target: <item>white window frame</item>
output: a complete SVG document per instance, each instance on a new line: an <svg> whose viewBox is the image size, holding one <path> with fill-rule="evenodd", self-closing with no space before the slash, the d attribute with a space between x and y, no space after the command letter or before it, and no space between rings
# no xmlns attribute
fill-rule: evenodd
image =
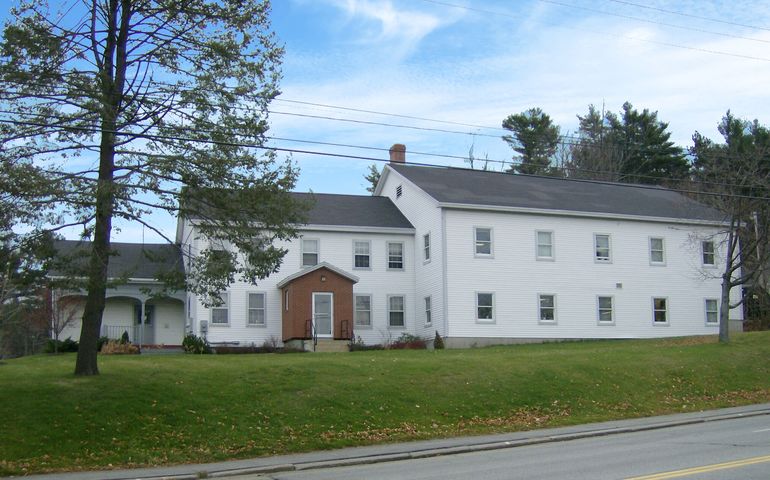
<svg viewBox="0 0 770 480"><path fill-rule="evenodd" d="M666 266L666 257L665 238L657 236L650 236L648 241L649 261L650 265L659 266ZM653 240L660 240L661 244L661 250L653 250ZM653 259L653 251L658 252L656 251L661 251L662 260L658 261Z"/></svg>
<svg viewBox="0 0 770 480"><path fill-rule="evenodd" d="M403 241L386 241L386 266L388 271L405 271L405 251L406 253L405 244ZM396 244L401 245L401 267L391 267L390 252L390 245L394 245Z"/></svg>
<svg viewBox="0 0 770 480"><path fill-rule="evenodd" d="M406 296L402 294L388 294L386 298L387 318L387 324L389 329L405 329L407 324L406 317ZM398 313L398 312L402 313L403 319L403 325L393 325L391 321L391 313ZM402 310L393 310L391 307L391 299L399 297L402 299Z"/></svg>
<svg viewBox="0 0 770 480"><path fill-rule="evenodd" d="M267 327L267 293L262 291L250 291L246 293L246 325L249 327ZM251 295L261 295L263 299L263 305L261 309L263 313L263 323L251 323L250 320L251 316L250 315L251 310L261 310L258 308L252 308L250 303Z"/></svg>
<svg viewBox="0 0 770 480"><path fill-rule="evenodd" d="M425 264L430 263L431 259L431 233L429 232L423 235L423 263Z"/></svg>
<svg viewBox="0 0 770 480"><path fill-rule="evenodd" d="M478 258L494 258L494 230L492 227L484 226L473 226L473 248L474 256ZM478 253L478 230L489 230L489 253Z"/></svg>
<svg viewBox="0 0 770 480"><path fill-rule="evenodd" d="M615 325L615 299L613 295L596 295L597 319L597 325ZM605 298L610 298L610 312L611 320L603 320L601 314L603 310L606 311L606 308L602 309L601 299Z"/></svg>
<svg viewBox="0 0 770 480"><path fill-rule="evenodd" d="M712 240L702 240L701 243L701 262L704 267L716 267L716 243ZM711 252L707 254L711 256L711 263L706 263L706 257L707 253L705 247L707 244L711 245Z"/></svg>
<svg viewBox="0 0 770 480"><path fill-rule="evenodd" d="M230 309L229 307L230 303L230 292L221 292L219 295L222 300L223 300L223 304L219 306L215 306L213 305L209 308L210 312L210 325L219 327L224 326L230 326L230 315L229 317ZM214 314L215 310L225 310L226 322L214 322Z"/></svg>
<svg viewBox="0 0 770 480"><path fill-rule="evenodd" d="M300 237L300 264L301 268L306 268L314 266L320 263L320 238L304 237ZM309 254L316 254L316 264L305 264L304 258L306 253ZM305 252L305 241L315 242L316 246L316 252Z"/></svg>
<svg viewBox="0 0 770 480"><path fill-rule="evenodd" d="M495 293L487 291L475 291L474 294L475 301L474 302L474 306L475 310L474 313L477 323L484 323L488 324L492 323L496 323L496 317L495 313L496 307ZM491 295L491 305L479 305L479 295ZM479 308L491 308L491 318L480 318L479 312Z"/></svg>
<svg viewBox="0 0 770 480"><path fill-rule="evenodd" d="M715 298L704 298L704 317L705 325L710 327L719 326L719 320L720 322L719 313L719 299ZM716 317L716 322L709 322L709 313L714 313ZM708 305L709 301L713 301L715 305L716 309L714 310L709 310Z"/></svg>
<svg viewBox="0 0 770 480"><path fill-rule="evenodd" d="M668 297L663 296L659 297L652 297L651 305L652 311L652 321L653 325L662 326L666 326L670 325L670 306L669 302ZM665 300L665 309L663 310L659 310L655 308L655 300ZM665 314L665 322L660 322L656 321L656 312L660 312L658 311L663 311Z"/></svg>
<svg viewBox="0 0 770 480"><path fill-rule="evenodd" d="M352 268L355 270L372 270L371 240L358 240L354 239L352 242L353 256L353 261ZM365 256L367 257L369 266L365 267L360 267L356 265L356 256L364 256L364 254L358 254L356 250L356 244L360 244L367 244L367 252L368 252Z"/></svg>
<svg viewBox="0 0 770 480"><path fill-rule="evenodd" d="M557 295L553 293L537 293L537 303L538 323L546 325L553 325L557 324L558 318L557 299ZM544 296L549 296L553 298L553 306L548 308L552 308L553 312L553 319L543 319L542 308L542 297L546 297Z"/></svg>
<svg viewBox="0 0 770 480"><path fill-rule="evenodd" d="M373 326L373 298L372 294L362 293L357 293L353 295L354 307L354 328L365 329L371 329ZM358 319L357 314L359 312L357 300L357 297L368 297L369 301L369 324L362 324L358 323Z"/></svg>
<svg viewBox="0 0 770 480"><path fill-rule="evenodd" d="M550 230L535 230L535 248L536 260L543 261L555 261L555 249L554 232ZM550 244L546 244L550 247L551 256L540 256L540 246L547 246L543 244L540 243L540 233L549 234L550 240Z"/></svg>
<svg viewBox="0 0 770 480"><path fill-rule="evenodd" d="M429 296L424 297L425 313L425 326L432 326L432 298L433 297Z"/></svg>
<svg viewBox="0 0 770 480"><path fill-rule="evenodd" d="M611 234L603 233L594 233L593 238L593 254L594 262L597 263L607 264L612 263L612 238ZM607 257L599 257L598 252L599 247L598 244L598 237L607 237Z"/></svg>

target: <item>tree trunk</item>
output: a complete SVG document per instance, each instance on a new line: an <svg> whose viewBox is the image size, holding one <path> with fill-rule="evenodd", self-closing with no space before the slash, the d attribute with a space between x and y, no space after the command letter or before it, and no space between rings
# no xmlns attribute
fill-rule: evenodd
<svg viewBox="0 0 770 480"><path fill-rule="evenodd" d="M725 274L722 279L721 290L721 298L719 316L719 339L720 343L729 343L729 323L730 301L729 292L730 294L731 284L729 274Z"/></svg>

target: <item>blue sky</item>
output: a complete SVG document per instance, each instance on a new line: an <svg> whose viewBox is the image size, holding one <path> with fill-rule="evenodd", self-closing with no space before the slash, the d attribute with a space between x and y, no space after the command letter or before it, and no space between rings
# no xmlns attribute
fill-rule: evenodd
<svg viewBox="0 0 770 480"><path fill-rule="evenodd" d="M283 94L271 106L272 137L386 149L396 142L407 144L407 161L463 166L463 160L417 154L466 156L472 145L477 157L510 161L512 151L499 137L503 132L498 128L505 116L539 106L559 124L564 134L576 131L577 114L585 114L590 103L617 112L626 99L636 107L657 110L661 120L668 122L675 142L687 147L695 130L717 140L716 124L729 108L738 116L770 125L770 1L569 0L274 0L272 17L274 32L286 48L281 86ZM371 161L294 153L291 157L302 170L297 190L330 193L366 194L363 176ZM387 159L387 152L272 139L271 146ZM454 123L441 123L302 104L298 101L426 118ZM123 225L115 240L142 241L141 228ZM404 128L297 116L306 115L416 127ZM159 215L157 223L173 237L174 220ZM457 133L431 131L424 128L450 130ZM158 240L147 233L145 241Z"/></svg>

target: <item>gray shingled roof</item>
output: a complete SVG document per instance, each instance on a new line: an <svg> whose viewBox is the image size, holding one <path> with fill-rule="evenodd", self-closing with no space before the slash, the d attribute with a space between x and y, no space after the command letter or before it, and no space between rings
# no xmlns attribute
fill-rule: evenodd
<svg viewBox="0 0 770 480"><path fill-rule="evenodd" d="M673 219L722 222L724 218L723 214L666 188L605 182L590 182L526 175L516 175L494 172L442 167L423 167L411 165L389 164L393 169L421 188L440 203L550 210L574 212L669 218Z"/></svg>
<svg viewBox="0 0 770 480"><path fill-rule="evenodd" d="M313 199L313 206L308 214L308 225L316 225L367 227L406 228L413 228L412 225L387 197L309 193L295 193L291 194L301 200Z"/></svg>
<svg viewBox="0 0 770 480"><path fill-rule="evenodd" d="M176 246L168 244L145 244L112 242L111 247L117 254L111 257L108 266L108 278L115 278L124 277L140 279L156 279L159 273L178 271L183 273L184 269L181 250ZM60 240L54 242L54 249L58 252L58 256L78 265L86 266L91 242L83 241ZM63 272L55 268L48 273L54 277L63 274Z"/></svg>

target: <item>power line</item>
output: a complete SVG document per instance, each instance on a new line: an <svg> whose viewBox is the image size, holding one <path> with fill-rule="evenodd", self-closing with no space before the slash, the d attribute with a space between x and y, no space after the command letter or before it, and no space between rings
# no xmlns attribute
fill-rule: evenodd
<svg viewBox="0 0 770 480"><path fill-rule="evenodd" d="M766 62L770 62L770 58L753 56L710 49L654 40L643 38L612 33L593 29L584 29L582 28L538 20L539 22L549 24L557 27L599 35L620 38L669 47L723 56ZM481 13L498 17L504 17L513 18L519 20L520 17L504 12L483 9L436 0L420 0L424 2L442 6L461 9Z"/></svg>
<svg viewBox="0 0 770 480"><path fill-rule="evenodd" d="M654 11L691 18L740 27L761 30L770 31L770 28L740 23L719 19L691 14L684 12L675 11L627 1L623 0L607 0L616 3Z"/></svg>
<svg viewBox="0 0 770 480"><path fill-rule="evenodd" d="M328 157L364 160L389 163L389 159L325 152L278 147L273 147L257 144L238 142L229 142L216 140L184 137L173 135L160 135L144 133L124 132L84 127L60 126L60 130L70 130L94 133L106 132L119 136L124 136L154 140L172 140L223 146L247 148L266 150L277 152L297 153ZM599 180L568 178L559 177L560 180L575 182L609 185L615 185L624 187L654 190L664 189L686 194L730 198L770 201L770 197L765 197L726 193L708 192L650 185L603 181ZM6 119L0 119L0 123L41 127L49 127L47 124ZM418 162L409 162L410 165L443 168L450 168L475 172L480 171L462 167L450 167L434 164ZM493 174L510 174L505 172L488 171ZM518 174L534 177L544 177L537 175Z"/></svg>
<svg viewBox="0 0 770 480"><path fill-rule="evenodd" d="M770 44L768 40L746 37L729 33L717 32L700 28L666 23L658 21L627 15L582 6L574 5L554 0L537 0L543 3L575 9L626 19L673 28L703 33L720 36Z"/></svg>

